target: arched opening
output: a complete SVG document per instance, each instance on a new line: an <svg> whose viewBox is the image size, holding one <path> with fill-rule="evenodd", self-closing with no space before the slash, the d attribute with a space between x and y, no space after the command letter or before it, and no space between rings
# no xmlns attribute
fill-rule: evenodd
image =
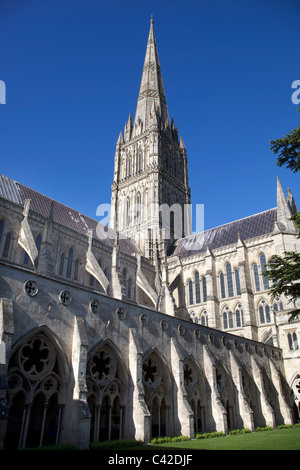
<svg viewBox="0 0 300 470"><path fill-rule="evenodd" d="M221 363L216 366L216 378L217 388L219 393L220 399L226 412L226 416L228 429L233 429L235 426L234 408L235 406L235 395L232 381L230 376Z"/></svg>
<svg viewBox="0 0 300 470"><path fill-rule="evenodd" d="M89 356L87 370L88 399L88 403L91 414L91 428L90 439L95 442L109 440L121 439L124 435L125 397L125 393L127 381L124 367L119 356L109 344L103 344L91 352Z"/></svg>
<svg viewBox="0 0 300 470"><path fill-rule="evenodd" d="M145 397L148 408L151 414L151 437L164 436L169 434L171 426L169 413L171 401L170 390L168 378L168 372L162 361L161 361L156 352L152 352L150 356L146 357L143 363L143 383L145 391Z"/></svg>
<svg viewBox="0 0 300 470"><path fill-rule="evenodd" d="M8 371L8 421L4 447L10 449L29 447L39 447L43 445L58 444L60 435L60 426L63 407L63 387L61 377L61 367L57 352L52 342L43 332L39 332L24 340L20 346L14 349L9 362Z"/></svg>
<svg viewBox="0 0 300 470"><path fill-rule="evenodd" d="M205 431L206 421L207 405L205 386L202 373L193 358L189 356L186 360L183 366L184 385L187 393L189 403L194 415L194 430L195 434L201 432Z"/></svg>

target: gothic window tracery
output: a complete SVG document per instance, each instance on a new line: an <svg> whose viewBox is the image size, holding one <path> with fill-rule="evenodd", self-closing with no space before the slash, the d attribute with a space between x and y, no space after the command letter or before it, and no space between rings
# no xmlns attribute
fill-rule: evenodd
<svg viewBox="0 0 300 470"><path fill-rule="evenodd" d="M154 351L149 357L144 360L142 369L143 371L143 381L145 392L145 396L148 407L151 413L152 425L152 437L166 435L168 432L170 401L170 392L167 379L166 381L166 371L156 353Z"/></svg>
<svg viewBox="0 0 300 470"><path fill-rule="evenodd" d="M284 307L283 309L283 303L279 297L277 297L274 299L273 306L273 310L275 313L281 311L283 311Z"/></svg>
<svg viewBox="0 0 300 470"><path fill-rule="evenodd" d="M267 277L264 274L267 269L266 264L267 264L266 259L266 257L264 253L261 253L259 258L260 260L260 266L262 275L262 279L264 290L270 289L269 288L269 281Z"/></svg>
<svg viewBox="0 0 300 470"><path fill-rule="evenodd" d="M9 415L5 443L5 448L38 447L42 445L49 445L59 443L59 438L63 407L63 390L60 375L60 369L56 351L52 343L43 333L39 333L24 342L15 352L9 361L8 376L8 397Z"/></svg>
<svg viewBox="0 0 300 470"><path fill-rule="evenodd" d="M189 402L194 415L194 429L195 433L203 432L205 428L205 415L206 409L204 404L205 402L205 392L202 383L200 379L200 374L198 370L196 365L192 359L188 358L183 365L183 369L184 385L187 392Z"/></svg>
<svg viewBox="0 0 300 470"><path fill-rule="evenodd" d="M205 303L207 300L207 288L206 277L202 275L201 279L198 271L194 271L193 279L190 279L187 283L187 304L191 306L195 304Z"/></svg>
<svg viewBox="0 0 300 470"><path fill-rule="evenodd" d="M90 441L98 441L118 439L122 438L123 430L125 404L124 391L126 386L122 367L113 350L108 344L101 346L89 356L87 370L88 402L92 417Z"/></svg>
<svg viewBox="0 0 300 470"><path fill-rule="evenodd" d="M261 299L259 303L259 308L258 306L259 314L259 320L260 324L269 323L271 323L271 311L270 306L265 299Z"/></svg>
<svg viewBox="0 0 300 470"><path fill-rule="evenodd" d="M244 321L243 310L241 303L239 303L233 311L227 306L224 307L222 316L223 320L223 330L238 328L242 327L244 325Z"/></svg>
<svg viewBox="0 0 300 470"><path fill-rule="evenodd" d="M298 338L297 334L294 330L293 332L288 332L287 337L288 338L289 350L294 350L299 349Z"/></svg>
<svg viewBox="0 0 300 470"><path fill-rule="evenodd" d="M259 267L257 263L252 264L253 277L253 281L255 289L256 292L260 292L263 287L263 290L268 290L270 287L269 281L267 277L264 274L267 268L266 266L267 262L266 261L266 257L264 253L259 254Z"/></svg>

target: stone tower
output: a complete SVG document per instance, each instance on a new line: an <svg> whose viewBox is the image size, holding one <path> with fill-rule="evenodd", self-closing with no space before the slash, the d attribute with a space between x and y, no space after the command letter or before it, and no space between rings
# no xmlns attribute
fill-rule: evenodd
<svg viewBox="0 0 300 470"><path fill-rule="evenodd" d="M134 122L130 112L128 121L125 125L124 134L120 132L116 147L114 169L114 179L112 185L111 212L111 227L117 231L129 237L135 241L144 255L152 260L159 258L163 259L174 240L190 234L190 218L189 214L190 196L190 190L188 184L188 175L186 149L172 118L170 122L153 26L153 19L150 20L150 28Z"/></svg>

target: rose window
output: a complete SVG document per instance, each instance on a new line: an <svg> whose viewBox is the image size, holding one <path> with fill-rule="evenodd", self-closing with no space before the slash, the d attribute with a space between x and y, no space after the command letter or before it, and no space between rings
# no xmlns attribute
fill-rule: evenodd
<svg viewBox="0 0 300 470"><path fill-rule="evenodd" d="M184 382L186 387L188 387L192 385L194 381L194 376L192 368L189 364L186 364L184 367Z"/></svg>
<svg viewBox="0 0 300 470"><path fill-rule="evenodd" d="M113 360L111 356L105 352L106 351L101 350L92 357L90 366L91 374L97 382L105 382L114 376L115 372L115 365Z"/></svg>
<svg viewBox="0 0 300 470"><path fill-rule="evenodd" d="M143 374L144 382L148 385L157 385L161 380L161 374L160 369L157 363L153 357L151 357L143 363Z"/></svg>
<svg viewBox="0 0 300 470"><path fill-rule="evenodd" d="M41 338L34 338L26 343L19 351L19 359L20 367L26 375L33 377L39 377L50 370L54 366L55 356L53 348Z"/></svg>

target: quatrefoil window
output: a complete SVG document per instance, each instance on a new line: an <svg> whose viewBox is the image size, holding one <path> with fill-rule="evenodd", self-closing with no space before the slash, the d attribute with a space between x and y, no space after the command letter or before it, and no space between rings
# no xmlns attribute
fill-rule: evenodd
<svg viewBox="0 0 300 470"><path fill-rule="evenodd" d="M24 287L26 294L30 296L34 296L37 294L38 290L38 286L36 282L31 280L27 280L29 281L26 281Z"/></svg>
<svg viewBox="0 0 300 470"><path fill-rule="evenodd" d="M64 305L68 305L70 304L72 299L70 294L69 292L64 290L64 291L61 292L59 296L60 302Z"/></svg>
<svg viewBox="0 0 300 470"><path fill-rule="evenodd" d="M90 303L90 308L91 312L95 314L99 312L100 310L100 302L98 300L94 299L92 299Z"/></svg>

